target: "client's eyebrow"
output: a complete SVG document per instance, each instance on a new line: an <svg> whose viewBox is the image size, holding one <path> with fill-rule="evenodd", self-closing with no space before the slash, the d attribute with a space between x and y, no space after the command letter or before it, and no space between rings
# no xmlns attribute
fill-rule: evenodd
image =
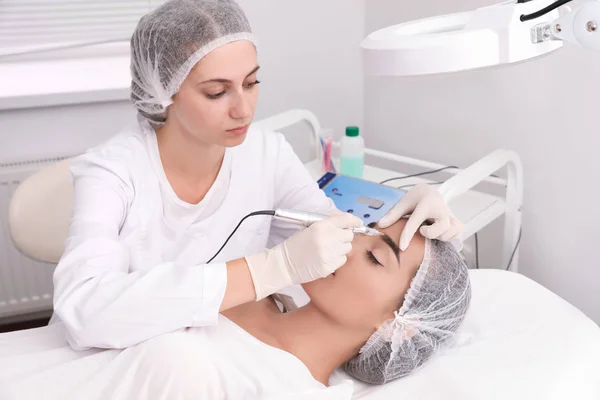
<svg viewBox="0 0 600 400"><path fill-rule="evenodd" d="M388 235L384 233L381 237L384 243L385 243L390 247L398 261L401 261L399 260L400 250L398 244Z"/></svg>

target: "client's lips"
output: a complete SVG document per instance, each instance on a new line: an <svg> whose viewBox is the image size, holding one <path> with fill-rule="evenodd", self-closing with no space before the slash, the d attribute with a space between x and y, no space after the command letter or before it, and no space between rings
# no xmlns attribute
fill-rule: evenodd
<svg viewBox="0 0 600 400"><path fill-rule="evenodd" d="M249 126L249 124L242 126L232 129L226 131L236 136L241 136L247 133Z"/></svg>

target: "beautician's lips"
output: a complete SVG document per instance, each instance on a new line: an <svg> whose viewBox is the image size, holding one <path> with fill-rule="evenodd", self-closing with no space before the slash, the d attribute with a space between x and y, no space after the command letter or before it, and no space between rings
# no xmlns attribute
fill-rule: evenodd
<svg viewBox="0 0 600 400"><path fill-rule="evenodd" d="M249 126L249 124L240 127L229 130L226 131L237 136L241 136L247 133Z"/></svg>

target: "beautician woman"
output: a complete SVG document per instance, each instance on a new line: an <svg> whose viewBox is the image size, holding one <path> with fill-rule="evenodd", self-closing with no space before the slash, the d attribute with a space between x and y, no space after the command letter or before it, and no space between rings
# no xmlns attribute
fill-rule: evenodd
<svg viewBox="0 0 600 400"><path fill-rule="evenodd" d="M326 277L344 264L354 234L347 228L362 226L360 219L335 210L333 203L320 190L282 135L251 126L258 96L259 70L255 41L245 15L235 0L171 0L141 19L131 39L131 98L138 113L138 124L74 160L71 167L74 180L74 208L66 250L54 274L56 317L65 324L69 344L74 348L124 348L181 328L215 325L220 312L247 302L260 300L288 286ZM436 223L423 233L428 237L449 240L460 234L461 227L437 191L426 186L410 192L384 222L389 225L405 214L414 213L401 243L405 248L417 228L428 218ZM206 264L243 217L253 211L278 208L328 213L330 218L301 230L282 225L262 216L247 219L216 260Z"/></svg>

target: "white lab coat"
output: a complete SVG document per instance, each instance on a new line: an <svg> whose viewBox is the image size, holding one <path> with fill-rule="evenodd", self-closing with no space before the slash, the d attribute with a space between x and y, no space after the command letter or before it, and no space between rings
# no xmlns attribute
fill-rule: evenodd
<svg viewBox="0 0 600 400"><path fill-rule="evenodd" d="M326 213L334 209L333 202L325 196L281 134L263 131L255 126L251 126L244 144L226 150L222 167L214 184L200 204L192 205L181 201L169 185L160 161L155 133L146 121L141 121L132 129L128 129L102 145L77 158L72 165L75 205L65 252L54 273L54 307L56 315L66 325L68 342L74 349L97 348L126 348L154 337L186 327L212 326L216 324L227 281L225 262L251 254L285 239L297 229L272 223L269 216L256 216L246 220L219 256L210 264L205 264L219 248L243 217L253 211L284 208Z"/></svg>

